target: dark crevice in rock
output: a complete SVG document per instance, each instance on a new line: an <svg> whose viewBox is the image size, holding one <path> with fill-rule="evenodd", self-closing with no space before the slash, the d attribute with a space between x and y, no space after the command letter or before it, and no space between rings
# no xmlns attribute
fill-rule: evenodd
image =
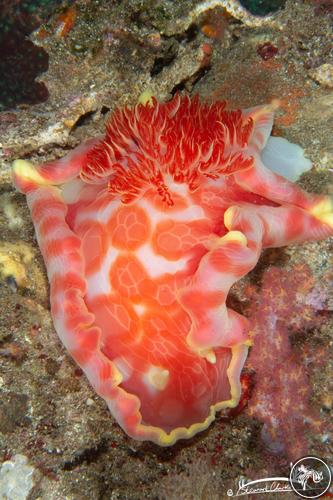
<svg viewBox="0 0 333 500"><path fill-rule="evenodd" d="M104 105L103 105L100 111L101 115L103 115L103 116L107 114L108 112L109 114L110 108Z"/></svg>
<svg viewBox="0 0 333 500"><path fill-rule="evenodd" d="M176 56L176 54L168 54L164 57L157 57L154 61L153 67L152 68L149 74L153 77L158 75L164 68L165 67L169 66L175 60Z"/></svg>
<svg viewBox="0 0 333 500"><path fill-rule="evenodd" d="M96 112L95 110L91 110L93 111L89 111L80 116L73 126L72 128L72 132L73 131L82 126L84 126L91 122Z"/></svg>
<svg viewBox="0 0 333 500"><path fill-rule="evenodd" d="M185 33L175 34L174 37L178 42L182 42L189 43L195 40L196 39L199 32L199 28L197 24L193 23L183 32Z"/></svg>
<svg viewBox="0 0 333 500"><path fill-rule="evenodd" d="M153 77L159 74L166 67L171 65L177 57L180 44L186 44L191 42L195 40L198 34L199 29L197 25L193 24L184 32L180 34L174 35L170 37L164 35L162 38L162 47L163 47L160 51L159 55L155 58L154 63L149 74Z"/></svg>
<svg viewBox="0 0 333 500"><path fill-rule="evenodd" d="M170 93L174 96L177 92L180 92L184 90L189 91L207 74L210 69L209 65L201 68L194 74L183 80L177 84L173 87Z"/></svg>
<svg viewBox="0 0 333 500"><path fill-rule="evenodd" d="M48 54L41 48L36 46L22 34L18 33L9 33L0 39L0 111L13 108L20 104L35 104L46 101L49 95L45 84L34 81L37 76L48 69Z"/></svg>
<svg viewBox="0 0 333 500"><path fill-rule="evenodd" d="M70 471L74 469L78 466L83 464L84 462L88 464L95 462L99 456L107 452L108 448L108 443L106 440L102 440L99 444L92 448L85 449L82 451L76 453L72 460L64 462L62 469L66 471Z"/></svg>
<svg viewBox="0 0 333 500"><path fill-rule="evenodd" d="M150 71L150 76L154 77L161 73L164 68L169 66L173 63L176 58L178 54L178 50L179 46L177 42L173 39L164 42L163 47L159 54L155 59L152 67Z"/></svg>
<svg viewBox="0 0 333 500"><path fill-rule="evenodd" d="M14 108L22 104L35 104L46 101L48 97L48 91L45 84L35 81L36 77L48 69L48 55L44 49L33 44L27 37L43 22L47 20L56 6L55 0L51 0L47 2L36 2L31 6L26 2L18 0L14 2L0 0L0 72L1 76L0 83L0 111Z"/></svg>

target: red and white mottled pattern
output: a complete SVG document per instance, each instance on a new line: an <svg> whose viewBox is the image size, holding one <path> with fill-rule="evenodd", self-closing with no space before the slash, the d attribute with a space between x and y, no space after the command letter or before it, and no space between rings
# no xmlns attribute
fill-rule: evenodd
<svg viewBox="0 0 333 500"><path fill-rule="evenodd" d="M105 137L86 142L61 160L35 167L19 159L14 164L14 183L26 195L50 282L52 315L59 336L71 355L83 369L94 388L106 401L113 415L128 434L137 439L149 439L161 445L172 445L177 439L189 437L209 426L219 408L237 406L240 395L240 374L247 355L249 325L246 319L225 305L230 287L256 265L262 249L323 238L333 233L332 207L327 197L307 194L291 182L268 169L261 160L261 152L268 140L272 128L274 104L243 111L225 111L225 103L201 104L198 99L177 96L167 103L157 103L155 99L144 105L116 110L108 123Z"/></svg>

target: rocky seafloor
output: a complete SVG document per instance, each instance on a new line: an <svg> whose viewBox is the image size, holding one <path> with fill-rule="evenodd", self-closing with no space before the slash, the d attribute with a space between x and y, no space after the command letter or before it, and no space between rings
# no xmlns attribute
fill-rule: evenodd
<svg viewBox="0 0 333 500"><path fill-rule="evenodd" d="M120 105L136 103L140 93L149 89L160 100L168 99L177 91L192 94L198 93L204 99L226 99L231 107L248 107L278 98L281 102L273 132L301 145L315 166L299 180L303 189L320 193L332 192L333 67L332 40L333 5L330 0L275 1L276 13L262 17L245 12L238 2L160 1L136 0L80 0L51 6L47 11L26 9L18 2L8 3L6 15L21 29L21 46L0 38L2 76L0 119L0 499L59 500L222 499L237 491L239 481L289 475L290 463L303 455L315 455L332 464L332 333L333 329L332 274L332 239L264 252L257 268L233 288L230 300L235 308L252 318L255 341L243 373L243 396L238 409L221 414L207 431L167 449L127 438L64 349L53 328L49 310L47 278L24 196L14 191L9 168L16 157L38 162L60 157L85 138L102 133L107 114ZM296 498L292 492L270 493L263 498ZM265 320L273 312L277 321L271 332ZM262 498L257 493L247 498Z"/></svg>

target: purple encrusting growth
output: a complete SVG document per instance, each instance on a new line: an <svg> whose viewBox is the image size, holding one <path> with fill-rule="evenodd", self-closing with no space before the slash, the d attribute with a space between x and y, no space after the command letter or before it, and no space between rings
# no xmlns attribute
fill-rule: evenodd
<svg viewBox="0 0 333 500"><path fill-rule="evenodd" d="M313 307L313 300L306 299L312 297L314 282L311 271L307 265L300 264L289 270L283 270L272 267L264 274L262 288L258 294L252 317L253 331L255 339L248 361L248 367L255 369L255 385L248 409L248 413L263 422L261 433L262 440L272 454L282 454L293 460L308 453L307 433L311 429L312 433L320 437L326 425L320 417L318 410L311 407L310 400L312 392L307 371L300 359L300 348L291 344L290 335L294 333L296 339L307 329L320 326L326 318L318 313L318 309ZM251 288L251 295L257 292Z"/></svg>

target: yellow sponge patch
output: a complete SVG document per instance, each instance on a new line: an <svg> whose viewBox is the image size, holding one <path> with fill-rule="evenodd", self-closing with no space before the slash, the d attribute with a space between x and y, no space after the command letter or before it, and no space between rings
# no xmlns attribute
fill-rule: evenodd
<svg viewBox="0 0 333 500"><path fill-rule="evenodd" d="M149 90L145 90L147 91L142 92L139 97L138 100L139 103L145 105L149 104L151 107L153 104L153 100L152 102L153 93Z"/></svg>

